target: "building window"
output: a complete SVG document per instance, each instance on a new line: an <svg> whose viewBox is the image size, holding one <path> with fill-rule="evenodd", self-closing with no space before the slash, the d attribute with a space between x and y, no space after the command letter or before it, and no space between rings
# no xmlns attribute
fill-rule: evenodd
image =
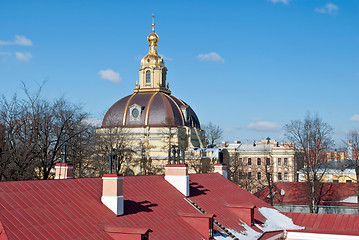
<svg viewBox="0 0 359 240"><path fill-rule="evenodd" d="M257 165L261 165L261 158L257 158Z"/></svg>
<svg viewBox="0 0 359 240"><path fill-rule="evenodd" d="M347 183L352 182L352 180L346 180Z"/></svg>
<svg viewBox="0 0 359 240"><path fill-rule="evenodd" d="M239 164L242 165L242 158L239 158Z"/></svg>
<svg viewBox="0 0 359 240"><path fill-rule="evenodd" d="M162 87L165 87L166 77L166 72L164 68L162 71Z"/></svg>
<svg viewBox="0 0 359 240"><path fill-rule="evenodd" d="M288 173L286 171L284 174L284 181L288 181Z"/></svg>
<svg viewBox="0 0 359 240"><path fill-rule="evenodd" d="M339 180L333 180L334 183L339 183Z"/></svg>
<svg viewBox="0 0 359 240"><path fill-rule="evenodd" d="M268 167L271 163L270 162L270 158L266 158L266 164Z"/></svg>
<svg viewBox="0 0 359 240"><path fill-rule="evenodd" d="M282 173L278 173L278 181L282 181Z"/></svg>
<svg viewBox="0 0 359 240"><path fill-rule="evenodd" d="M288 158L284 158L284 166L288 166Z"/></svg>
<svg viewBox="0 0 359 240"><path fill-rule="evenodd" d="M261 172L257 172L257 179L260 180L261 180Z"/></svg>
<svg viewBox="0 0 359 240"><path fill-rule="evenodd" d="M250 171L248 174L248 180L251 180L252 178L252 173Z"/></svg>
<svg viewBox="0 0 359 240"><path fill-rule="evenodd" d="M278 166L281 166L282 164L282 159L280 158L278 158Z"/></svg>
<svg viewBox="0 0 359 240"><path fill-rule="evenodd" d="M147 70L146 73L146 84L151 84L151 74L150 70Z"/></svg>
<svg viewBox="0 0 359 240"><path fill-rule="evenodd" d="M250 167L251 163L252 165L251 158L248 158L248 164Z"/></svg>

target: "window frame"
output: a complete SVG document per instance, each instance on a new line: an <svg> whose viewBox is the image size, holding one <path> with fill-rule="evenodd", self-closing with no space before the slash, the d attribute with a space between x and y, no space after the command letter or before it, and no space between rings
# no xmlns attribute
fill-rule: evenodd
<svg viewBox="0 0 359 240"><path fill-rule="evenodd" d="M151 83L151 71L150 70L146 70L145 75L145 85L150 85Z"/></svg>

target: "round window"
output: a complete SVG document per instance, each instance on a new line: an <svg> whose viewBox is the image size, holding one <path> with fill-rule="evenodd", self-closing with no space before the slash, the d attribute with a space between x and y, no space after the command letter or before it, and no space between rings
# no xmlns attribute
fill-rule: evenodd
<svg viewBox="0 0 359 240"><path fill-rule="evenodd" d="M150 62L150 59L148 57L147 62Z"/></svg>
<svg viewBox="0 0 359 240"><path fill-rule="evenodd" d="M134 108L132 111L132 115L135 119L136 118L139 116L139 112L137 108Z"/></svg>

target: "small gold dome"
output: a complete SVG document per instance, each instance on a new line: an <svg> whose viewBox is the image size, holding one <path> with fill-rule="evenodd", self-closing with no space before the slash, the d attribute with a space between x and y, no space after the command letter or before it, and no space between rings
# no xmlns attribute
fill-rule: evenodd
<svg viewBox="0 0 359 240"><path fill-rule="evenodd" d="M156 43L154 44L158 43L159 39L158 35L153 31L152 31L147 38L147 39L150 44L152 43Z"/></svg>
<svg viewBox="0 0 359 240"><path fill-rule="evenodd" d="M150 53L149 52L141 61L141 67L149 66L150 67L165 67L165 65L164 61L162 57L158 55L154 55Z"/></svg>

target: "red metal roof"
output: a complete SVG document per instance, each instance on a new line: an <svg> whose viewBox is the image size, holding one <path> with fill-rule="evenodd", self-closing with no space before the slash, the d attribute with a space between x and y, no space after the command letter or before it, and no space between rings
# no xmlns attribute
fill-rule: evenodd
<svg viewBox="0 0 359 240"><path fill-rule="evenodd" d="M295 224L306 227L304 230L296 230L295 231L302 232L320 233L327 234L352 235L359 235L359 215L337 214L325 214L303 213L299 213L291 212L289 213L282 213L284 214L292 219ZM295 230L290 230L291 231Z"/></svg>
<svg viewBox="0 0 359 240"><path fill-rule="evenodd" d="M202 239L203 237L197 230L182 219L181 214L199 214L197 210L186 201L184 196L165 180L163 176L125 176L124 181L124 215L118 217L109 209L101 203L102 187L102 178L89 178L58 180L40 180L32 181L0 182L0 221L5 231L0 230L0 239L7 235L8 239L113 239L106 233L106 229L126 228L151 229L150 239L177 239L179 235L183 239ZM227 228L233 229L239 232L244 229L240 226L240 220L224 205L229 204L249 204L270 207L270 206L217 173L210 174L198 174L190 175L191 193L190 199L195 202L209 214L215 214L218 221ZM263 217L257 211L256 218L264 221Z"/></svg>
<svg viewBox="0 0 359 240"><path fill-rule="evenodd" d="M307 184L304 182L277 182L274 186L276 193L274 197L274 204L289 204L304 205L308 204L307 194ZM351 196L355 196L357 192L355 183L323 183L322 193L323 195L321 199L320 205L329 205L352 206L356 206L356 203L345 203L341 201ZM269 194L268 188L265 188L260 191L254 194L256 196L264 201L269 202L269 198L267 197ZM283 194L281 194L281 190L284 190Z"/></svg>
<svg viewBox="0 0 359 240"><path fill-rule="evenodd" d="M214 177L214 174L197 174L189 176L191 180L190 187L191 196L189 198L208 213L212 213L216 214L216 220L227 228L236 230L237 232L244 231L243 227L239 225L238 217L225 205L237 204L246 205L254 205L258 208L263 207L273 208L270 205L255 197L244 189L240 188L232 182L222 177ZM264 223L265 219L258 211L255 211L255 221ZM253 226L255 230L260 232L260 230Z"/></svg>

